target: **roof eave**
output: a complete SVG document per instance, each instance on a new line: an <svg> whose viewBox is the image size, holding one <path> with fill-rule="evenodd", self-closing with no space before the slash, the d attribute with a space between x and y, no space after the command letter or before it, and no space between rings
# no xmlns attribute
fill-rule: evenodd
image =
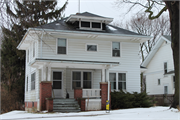
<svg viewBox="0 0 180 120"><path fill-rule="evenodd" d="M106 18L94 17L90 17L78 15L71 15L67 18L66 22L70 21L72 18L73 20L73 18L78 20L79 19L90 19L95 20L104 21L104 23L108 23L107 24L113 21L113 18Z"/></svg>

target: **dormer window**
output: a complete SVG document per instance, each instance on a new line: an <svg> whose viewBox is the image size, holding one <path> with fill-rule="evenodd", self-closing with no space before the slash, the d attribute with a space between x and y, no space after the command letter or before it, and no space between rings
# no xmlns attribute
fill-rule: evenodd
<svg viewBox="0 0 180 120"><path fill-rule="evenodd" d="M83 21L79 21L79 28L85 30L94 30L101 31L103 27L102 28L102 23L100 22L95 22Z"/></svg>
<svg viewBox="0 0 180 120"><path fill-rule="evenodd" d="M81 21L81 27L85 27L90 28L90 22L87 22Z"/></svg>
<svg viewBox="0 0 180 120"><path fill-rule="evenodd" d="M101 23L93 22L92 23L92 28L101 28Z"/></svg>

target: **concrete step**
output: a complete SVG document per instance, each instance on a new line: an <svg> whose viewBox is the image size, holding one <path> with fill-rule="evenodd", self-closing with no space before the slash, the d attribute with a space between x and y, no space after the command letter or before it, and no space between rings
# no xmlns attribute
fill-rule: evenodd
<svg viewBox="0 0 180 120"><path fill-rule="evenodd" d="M56 112L77 112L81 111L81 110L77 101L74 100L76 99L54 99L53 102L53 111Z"/></svg>
<svg viewBox="0 0 180 120"><path fill-rule="evenodd" d="M77 101L74 99L54 99L52 100L56 102L57 100L58 102L61 101L69 101L67 102Z"/></svg>
<svg viewBox="0 0 180 120"><path fill-rule="evenodd" d="M64 110L56 109L58 110L54 109L52 110L55 112L66 112L64 113L69 112L80 112L81 110L80 109L76 110Z"/></svg>
<svg viewBox="0 0 180 120"><path fill-rule="evenodd" d="M55 106L54 105L53 110L55 109L58 110L58 109L61 110L77 110L81 108L77 107L61 107Z"/></svg>
<svg viewBox="0 0 180 120"><path fill-rule="evenodd" d="M56 104L52 106L54 107L79 107L79 105L77 104L65 104L61 103L63 104Z"/></svg>

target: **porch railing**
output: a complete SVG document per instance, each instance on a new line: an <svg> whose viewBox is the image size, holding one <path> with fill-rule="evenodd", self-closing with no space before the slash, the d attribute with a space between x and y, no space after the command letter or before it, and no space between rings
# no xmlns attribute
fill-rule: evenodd
<svg viewBox="0 0 180 120"><path fill-rule="evenodd" d="M85 98L90 98L97 97L101 97L100 94L100 90L102 89L82 89L82 97Z"/></svg>

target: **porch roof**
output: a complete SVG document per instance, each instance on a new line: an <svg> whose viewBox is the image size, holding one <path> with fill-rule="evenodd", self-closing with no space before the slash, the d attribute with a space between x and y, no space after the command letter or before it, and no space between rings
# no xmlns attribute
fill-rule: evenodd
<svg viewBox="0 0 180 120"><path fill-rule="evenodd" d="M41 58L37 58L30 63L29 64L30 66L35 67L41 67L46 64L51 64L52 67L68 67L72 68L70 67L75 68L101 68L99 69L106 67L112 67L120 65L120 62L113 62L97 61L93 61L77 60L73 60L57 59L49 59Z"/></svg>

